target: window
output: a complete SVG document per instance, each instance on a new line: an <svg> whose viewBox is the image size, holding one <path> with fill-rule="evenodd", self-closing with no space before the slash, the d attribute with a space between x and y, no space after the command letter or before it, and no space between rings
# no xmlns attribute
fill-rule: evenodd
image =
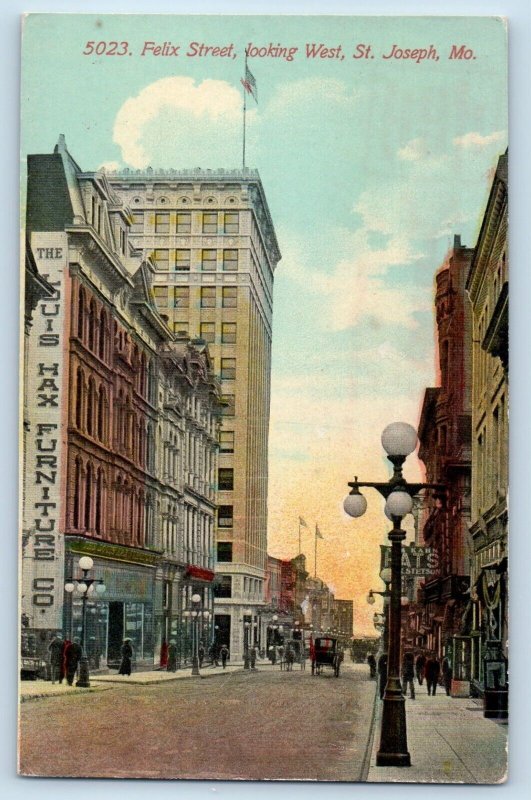
<svg viewBox="0 0 531 800"><path fill-rule="evenodd" d="M156 269L164 270L168 270L169 266L169 250L157 249L153 251L153 258L155 265Z"/></svg>
<svg viewBox="0 0 531 800"><path fill-rule="evenodd" d="M191 250L177 249L176 252L176 256L175 267L176 271L190 271L191 259Z"/></svg>
<svg viewBox="0 0 531 800"><path fill-rule="evenodd" d="M201 266L203 271L216 271L217 265L217 250L202 250L202 262Z"/></svg>
<svg viewBox="0 0 531 800"><path fill-rule="evenodd" d="M181 212L177 213L176 222L176 232L179 234L191 234L191 214L188 212Z"/></svg>
<svg viewBox="0 0 531 800"><path fill-rule="evenodd" d="M169 234L169 230L170 222L168 213L155 213L155 233Z"/></svg>
<svg viewBox="0 0 531 800"><path fill-rule="evenodd" d="M234 380L236 371L236 359L232 358L221 358L221 378L224 380Z"/></svg>
<svg viewBox="0 0 531 800"><path fill-rule="evenodd" d="M227 528L233 528L233 505L223 505L218 507L218 527Z"/></svg>
<svg viewBox="0 0 531 800"><path fill-rule="evenodd" d="M210 322L200 323L200 338L206 342L211 344L215 343L215 323Z"/></svg>
<svg viewBox="0 0 531 800"><path fill-rule="evenodd" d="M133 234L137 234L143 233L144 227L144 214L141 212L133 212L132 215L132 222L131 231Z"/></svg>
<svg viewBox="0 0 531 800"><path fill-rule="evenodd" d="M224 308L231 307L237 307L237 287L222 287L222 305Z"/></svg>
<svg viewBox="0 0 531 800"><path fill-rule="evenodd" d="M232 577L228 575L224 575L216 578L212 588L214 597L219 597L230 598L232 595Z"/></svg>
<svg viewBox="0 0 531 800"><path fill-rule="evenodd" d="M222 416L234 416L235 412L235 397L232 393L227 395L223 395L221 398L225 405L222 408Z"/></svg>
<svg viewBox="0 0 531 800"><path fill-rule="evenodd" d="M189 325L188 321L175 321L173 328L175 334L180 334L188 336L189 334Z"/></svg>
<svg viewBox="0 0 531 800"><path fill-rule="evenodd" d="M232 249L230 250L223 250L223 271L237 271L238 267L238 251Z"/></svg>
<svg viewBox="0 0 531 800"><path fill-rule="evenodd" d="M189 287L182 286L178 286L174 288L174 303L175 307L180 308L189 308Z"/></svg>
<svg viewBox="0 0 531 800"><path fill-rule="evenodd" d="M216 308L216 287L201 287L201 308Z"/></svg>
<svg viewBox="0 0 531 800"><path fill-rule="evenodd" d="M217 562L232 562L232 542L217 542Z"/></svg>
<svg viewBox="0 0 531 800"><path fill-rule="evenodd" d="M234 487L234 472L233 468L218 468L218 489L222 491L232 491Z"/></svg>
<svg viewBox="0 0 531 800"><path fill-rule="evenodd" d="M155 301L158 308L168 308L168 286L154 286L153 290Z"/></svg>
<svg viewBox="0 0 531 800"><path fill-rule="evenodd" d="M234 453L234 431L228 431L222 430L219 433L220 453Z"/></svg>
<svg viewBox="0 0 531 800"><path fill-rule="evenodd" d="M239 216L237 212L226 212L224 215L224 234L239 234Z"/></svg>
<svg viewBox="0 0 531 800"><path fill-rule="evenodd" d="M222 335L221 339L222 343L229 344L234 344L236 341L236 323L222 323Z"/></svg>
<svg viewBox="0 0 531 800"><path fill-rule="evenodd" d="M212 213L203 213L203 234L217 234L217 222L218 216L216 211Z"/></svg>

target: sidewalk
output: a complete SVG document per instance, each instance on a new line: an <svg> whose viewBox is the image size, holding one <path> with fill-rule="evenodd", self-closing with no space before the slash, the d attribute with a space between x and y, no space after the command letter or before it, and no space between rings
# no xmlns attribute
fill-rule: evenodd
<svg viewBox="0 0 531 800"><path fill-rule="evenodd" d="M484 718L482 704L471 698L448 698L441 686L434 697L428 697L425 683L421 688L415 683L416 700L406 699L408 748L411 756L411 767L376 767L376 758L380 737L380 719L382 704L378 699L374 724L375 730L367 782L494 784L505 781L507 766L507 724Z"/></svg>
<svg viewBox="0 0 531 800"><path fill-rule="evenodd" d="M243 672L243 662L237 662L227 666L224 671L222 667L202 666L199 677L192 674L190 665L175 672L169 672L162 670L135 671L129 676L121 676L115 670L111 673L90 675L90 688L82 688L74 686L70 687L67 683L60 684L42 680L30 681L19 681L19 692L20 702L47 697L70 695L78 693L86 693L111 689L116 685L130 684L137 685L143 685L158 684L177 680L194 679L199 680L224 674ZM264 662L257 665L257 671L279 669L278 664L274 667L268 662Z"/></svg>

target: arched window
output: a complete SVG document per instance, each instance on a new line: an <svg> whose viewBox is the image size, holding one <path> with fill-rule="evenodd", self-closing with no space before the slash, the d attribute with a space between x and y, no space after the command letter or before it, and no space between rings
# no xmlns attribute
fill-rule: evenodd
<svg viewBox="0 0 531 800"><path fill-rule="evenodd" d="M84 380L83 371L78 367L76 379L76 395L75 418L75 423L78 430L82 430L83 408Z"/></svg>
<svg viewBox="0 0 531 800"><path fill-rule="evenodd" d="M115 494L115 510L114 527L116 532L119 537L121 533L122 519L122 502L123 498L122 485L122 481L121 476L118 476L116 483Z"/></svg>
<svg viewBox="0 0 531 800"><path fill-rule="evenodd" d="M143 546L143 528L144 508L145 500L143 492L139 492L138 499L137 530L137 534L136 536L138 546Z"/></svg>
<svg viewBox="0 0 531 800"><path fill-rule="evenodd" d="M126 541L130 539L131 532L130 523L131 513L130 502L131 496L129 482L125 478L123 490L123 519L122 530L125 535Z"/></svg>
<svg viewBox="0 0 531 800"><path fill-rule="evenodd" d="M146 391L146 358L144 353L142 353L140 363L140 380L139 391L141 395L145 397Z"/></svg>
<svg viewBox="0 0 531 800"><path fill-rule="evenodd" d="M81 467L79 458L76 457L74 471L74 486L73 509L73 525L74 529L80 529L80 506L81 484Z"/></svg>
<svg viewBox="0 0 531 800"><path fill-rule="evenodd" d="M90 303L89 309L88 320L88 345L90 350L93 351L95 350L95 338L97 315L95 303L93 298Z"/></svg>
<svg viewBox="0 0 531 800"><path fill-rule="evenodd" d="M87 403L87 416L86 429L88 434L92 436L94 432L94 416L95 394L95 386L94 382L91 377L89 381Z"/></svg>
<svg viewBox="0 0 531 800"><path fill-rule="evenodd" d="M92 492L93 470L91 463L87 465L85 488L85 497L84 520L84 526L86 531L91 530L91 516Z"/></svg>
<svg viewBox="0 0 531 800"><path fill-rule="evenodd" d="M99 332L98 351L98 355L101 360L106 360L106 325L107 323L105 311L102 309L99 319Z"/></svg>
<svg viewBox="0 0 531 800"><path fill-rule="evenodd" d="M106 402L106 394L104 386L100 385L98 396L97 426L97 436L100 441L104 441L106 437L105 434L105 424Z"/></svg>
<svg viewBox="0 0 531 800"><path fill-rule="evenodd" d="M77 334L79 339L83 340L84 336L85 312L85 293L82 287L80 287L78 297L78 327Z"/></svg>
<svg viewBox="0 0 531 800"><path fill-rule="evenodd" d="M95 510L95 532L100 535L102 531L102 517L103 495L103 473L102 468L98 469L96 485Z"/></svg>

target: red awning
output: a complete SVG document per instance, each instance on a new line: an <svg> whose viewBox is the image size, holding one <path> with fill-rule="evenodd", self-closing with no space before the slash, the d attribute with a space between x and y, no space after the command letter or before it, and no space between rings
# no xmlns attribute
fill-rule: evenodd
<svg viewBox="0 0 531 800"><path fill-rule="evenodd" d="M212 582L214 580L215 574L214 572L208 569L192 565L187 567L186 573L186 577L189 577L208 582Z"/></svg>

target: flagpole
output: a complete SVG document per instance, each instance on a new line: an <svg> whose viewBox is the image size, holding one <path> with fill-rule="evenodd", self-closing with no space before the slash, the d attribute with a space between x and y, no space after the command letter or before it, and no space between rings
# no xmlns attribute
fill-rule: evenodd
<svg viewBox="0 0 531 800"><path fill-rule="evenodd" d="M299 525L298 538L299 546L298 555L302 554L301 553L301 529L300 516L299 519Z"/></svg>
<svg viewBox="0 0 531 800"><path fill-rule="evenodd" d="M317 560L317 525L316 523L315 534L315 545L314 566L314 578L318 577L317 576L316 568Z"/></svg>
<svg viewBox="0 0 531 800"><path fill-rule="evenodd" d="M247 91L245 86L243 86L243 143L242 166L244 170L245 168L246 141L246 99ZM244 75L248 74L247 73L247 50L245 56L245 70Z"/></svg>

